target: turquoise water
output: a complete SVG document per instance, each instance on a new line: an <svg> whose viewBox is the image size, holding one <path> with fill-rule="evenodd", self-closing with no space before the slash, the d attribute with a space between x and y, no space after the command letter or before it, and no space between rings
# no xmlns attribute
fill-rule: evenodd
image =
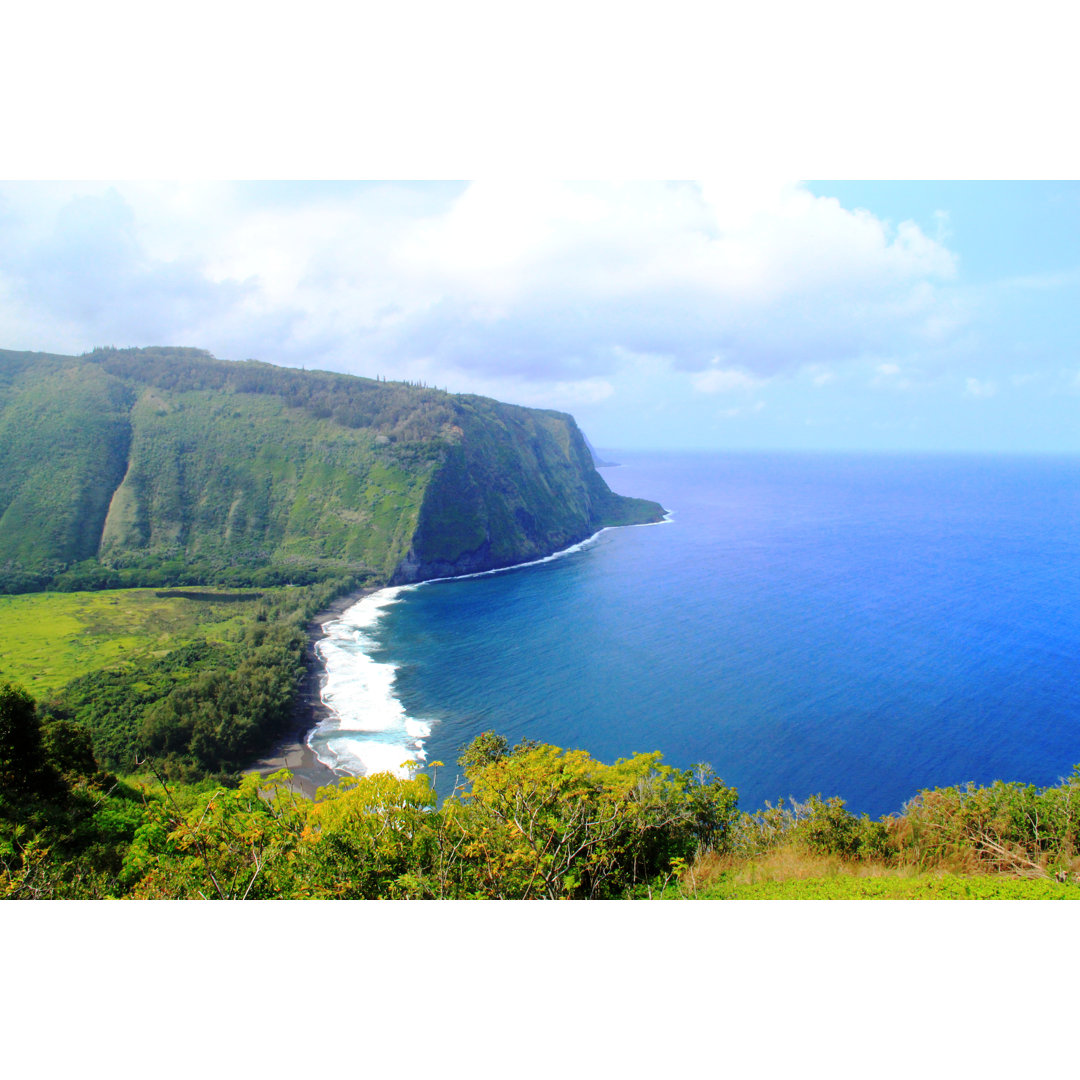
<svg viewBox="0 0 1080 1080"><path fill-rule="evenodd" d="M603 470L614 490L659 500L672 514L663 525L612 530L565 557L508 572L399 590L356 618L349 647L380 672L379 706L355 705L376 761L405 756L444 761L438 784L444 794L453 786L459 749L483 730L586 749L603 760L654 749L679 767L709 761L750 809L781 796L841 795L854 810L876 815L896 810L921 787L1001 778L1051 784L1080 761L1080 604L1080 459L746 454L620 454L621 468ZM344 751L335 763L358 772L362 767Z"/></svg>

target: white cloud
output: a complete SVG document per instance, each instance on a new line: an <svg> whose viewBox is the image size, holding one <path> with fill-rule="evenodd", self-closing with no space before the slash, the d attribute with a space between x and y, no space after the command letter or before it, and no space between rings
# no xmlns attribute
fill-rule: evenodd
<svg viewBox="0 0 1080 1080"><path fill-rule="evenodd" d="M982 380L972 377L967 377L965 384L965 388L964 392L965 396L976 398L988 398L996 395L998 388L996 383L992 380Z"/></svg>
<svg viewBox="0 0 1080 1080"><path fill-rule="evenodd" d="M515 399L519 403L557 409L572 410L578 407L597 404L606 400L616 392L611 382L603 379L590 378L574 382L558 382L550 384L526 384Z"/></svg>
<svg viewBox="0 0 1080 1080"><path fill-rule="evenodd" d="M718 411L717 415L722 418L729 419L757 414L765 408L765 401L759 400L750 405L732 407Z"/></svg>
<svg viewBox="0 0 1080 1080"><path fill-rule="evenodd" d="M921 381L918 372L912 372L902 367L897 363L889 361L876 364L875 369L876 373L868 385L875 388L881 388L892 391L910 391Z"/></svg>
<svg viewBox="0 0 1080 1080"><path fill-rule="evenodd" d="M414 381L423 382L430 386L445 387L459 393L468 393L495 398L516 404L567 411L575 414L588 407L604 403L616 393L616 387L611 381L600 378L586 378L578 380L549 380L525 379L513 376L494 377L458 369L448 372L429 359L408 363L395 375Z"/></svg>
<svg viewBox="0 0 1080 1080"><path fill-rule="evenodd" d="M737 369L710 368L709 370L692 374L690 379L696 391L703 393L710 394L753 389L761 385L765 380L753 376L744 371Z"/></svg>
<svg viewBox="0 0 1080 1080"><path fill-rule="evenodd" d="M835 371L816 365L812 365L809 370L810 377L813 385L820 387L828 385L836 381L837 375Z"/></svg>
<svg viewBox="0 0 1080 1080"><path fill-rule="evenodd" d="M531 386L597 400L643 357L691 374L698 392L717 393L750 388L777 374L947 340L969 316L949 286L957 265L951 251L908 221L893 228L864 210L851 211L798 185L723 181L696 183L587 184L482 182L469 185L228 185L224 184L14 185L0 186L0 329L6 346L78 351L99 344L198 344L220 355L402 376L422 365L435 383L459 390L482 383L498 396Z"/></svg>
<svg viewBox="0 0 1080 1080"><path fill-rule="evenodd" d="M1070 269L1064 271L1022 275L1005 278L995 283L994 287L997 291L1006 292L1018 289L1036 291L1050 291L1066 288L1075 288L1080 282L1080 269Z"/></svg>

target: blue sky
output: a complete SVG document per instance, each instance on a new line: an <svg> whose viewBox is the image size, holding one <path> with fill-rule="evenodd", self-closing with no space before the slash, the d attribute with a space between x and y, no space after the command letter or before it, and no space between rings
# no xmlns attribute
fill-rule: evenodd
<svg viewBox="0 0 1080 1080"><path fill-rule="evenodd" d="M1080 184L1072 182L783 182L741 179L700 182L563 183L554 181L410 182L11 182L0 187L0 347L76 353L101 345L194 344L223 357L403 378L574 413L594 444L607 447L1077 452L1080 446Z"/></svg>

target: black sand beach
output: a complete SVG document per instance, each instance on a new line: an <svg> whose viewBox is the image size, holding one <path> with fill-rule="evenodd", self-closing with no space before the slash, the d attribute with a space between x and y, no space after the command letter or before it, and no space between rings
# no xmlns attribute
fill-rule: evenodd
<svg viewBox="0 0 1080 1080"><path fill-rule="evenodd" d="M292 788L309 799L315 799L318 788L335 784L342 776L320 761L306 744L306 736L320 721L331 714L321 698L324 672L319 658L315 651L315 644L323 634L323 626L341 616L344 611L377 589L369 588L340 598L312 619L307 628L308 641L305 658L305 676L294 709L292 733L274 746L270 753L253 764L245 773L265 776L284 768L292 772Z"/></svg>

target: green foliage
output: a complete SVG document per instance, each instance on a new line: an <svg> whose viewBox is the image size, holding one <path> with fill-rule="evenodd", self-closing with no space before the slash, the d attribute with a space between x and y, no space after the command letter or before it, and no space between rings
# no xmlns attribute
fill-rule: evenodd
<svg viewBox="0 0 1080 1080"><path fill-rule="evenodd" d="M408 566L399 572L399 579L475 571L540 557L582 540L604 526L659 521L664 513L657 504L613 494L593 465L585 440L571 417L561 413L518 408L475 396L455 398L455 426L461 433L431 483L423 503L411 552L425 570L415 575Z"/></svg>
<svg viewBox="0 0 1080 1080"><path fill-rule="evenodd" d="M306 876L310 887L323 896L346 899L404 899L431 896L438 888L431 879L438 873L438 854L445 849L445 817L435 812L435 796L426 776L420 775L403 780L385 772L364 778L343 780L331 796L312 807L305 836L310 842L308 850L310 870Z"/></svg>
<svg viewBox="0 0 1080 1080"><path fill-rule="evenodd" d="M526 743L507 751L505 741L487 732L466 749L461 758L471 788L459 801L451 800L443 808L450 832L461 845L456 863L440 878L440 887L458 893L505 898L601 898L618 896L666 875L677 860L685 860L711 847L724 850L736 815L737 795L704 769L680 771L660 764L660 754L641 754L604 766L582 751L568 751L547 745Z"/></svg>
<svg viewBox="0 0 1080 1080"><path fill-rule="evenodd" d="M7 681L0 681L0 813L15 814L30 800L53 791L57 785L55 770L47 763L42 742L41 729L34 701L24 690Z"/></svg>
<svg viewBox="0 0 1080 1080"><path fill-rule="evenodd" d="M0 594L44 588L71 590L141 586L306 584L348 575L405 580L500 566L537 557L581 539L604 525L660 519L659 506L613 495L595 469L573 418L406 384L224 361L192 349L98 350L80 358L0 352L0 458L7 466L0 480Z"/></svg>
<svg viewBox="0 0 1080 1080"><path fill-rule="evenodd" d="M175 760L208 771L232 771L243 767L270 736L282 732L292 713L294 695L303 671L304 634L296 627L283 625L250 634L238 652L239 661L208 669L177 684L168 695L149 706L142 715L138 741L146 753L157 758Z"/></svg>
<svg viewBox="0 0 1080 1080"><path fill-rule="evenodd" d="M55 594L0 598L0 654L9 670L21 671L44 696L39 705L46 756L65 778L96 775L97 766L127 772L149 754L167 776L193 781L210 775L224 781L247 764L292 722L304 666L307 621L340 593L354 591L358 580L346 578L307 587L257 593L229 593L183 590Z"/></svg>
<svg viewBox="0 0 1080 1080"><path fill-rule="evenodd" d="M275 623L253 623L238 641L222 642L196 640L160 656L144 656L123 667L96 672L75 680L44 706L50 716L75 722L91 732L96 758L111 768L130 770L146 755L154 756L169 775L188 777L232 772L241 768L273 737L281 732L291 717L296 689L301 678L306 637L295 621L281 620Z"/></svg>
<svg viewBox="0 0 1080 1080"><path fill-rule="evenodd" d="M92 777L98 772L97 761L94 755L91 732L84 726L65 717L54 717L43 729L43 749L45 757L69 783L79 779Z"/></svg>
<svg viewBox="0 0 1080 1080"><path fill-rule="evenodd" d="M971 869L1009 871L1033 876L1075 872L1080 854L1080 766L1061 784L1044 788L1024 784L998 781L987 787L965 786L922 791L905 808L894 828L899 841L915 865L951 863Z"/></svg>
<svg viewBox="0 0 1080 1080"><path fill-rule="evenodd" d="M492 731L488 731L476 736L462 752L458 761L466 770L467 776L479 771L490 765L495 764L505 759L511 750L506 738Z"/></svg>
<svg viewBox="0 0 1080 1080"><path fill-rule="evenodd" d="M9 684L0 684L0 727L3 761L0 771L0 897L33 899L116 895L113 879L143 811L133 791L98 769L88 752L85 734L68 724L42 726L32 697Z"/></svg>
<svg viewBox="0 0 1080 1080"><path fill-rule="evenodd" d="M263 780L249 775L234 789L196 791L170 781L154 767L157 784L144 789L145 809L137 826L121 823L130 839L117 878L117 888L143 898L465 898L616 897L657 884L713 841L723 850L736 813L736 794L706 771L680 771L661 766L658 754L640 755L605 766L583 753L536 744L499 748L497 736L487 735L467 750L472 790L439 806L426 775L402 779L386 773L341 781L312 803L295 795L284 772Z"/></svg>
<svg viewBox="0 0 1080 1080"><path fill-rule="evenodd" d="M27 898L130 896L145 898L601 898L690 895L719 899L1080 898L1080 878L1070 855L1078 774L1048 790L1005 784L921 793L900 817L874 822L850 814L839 799L819 798L740 815L736 795L705 767L684 771L661 765L659 754L639 754L606 766L585 753L527 741L514 747L488 731L461 753L468 783L439 807L425 774L402 779L386 773L341 781L312 802L294 793L287 771L265 779L249 775L233 786L172 780L157 760L147 764L155 780L134 786L100 771L87 753L85 734L69 721L51 719L35 742L32 698L8 686L0 700L19 724L1 729L24 734L9 757L53 773L53 780L19 803L0 802L0 897ZM924 833L947 837L928 850ZM956 864L961 855L975 860L966 870Z"/></svg>
<svg viewBox="0 0 1080 1080"><path fill-rule="evenodd" d="M872 896L1073 897L1080 882L1080 766L1068 778L1045 788L1011 782L923 790L898 814L875 821L850 814L841 799L813 796L804 803L778 804L739 818L732 847L734 856L722 871L720 883L700 895L743 898L832 896L841 897ZM833 872L827 879L819 877L821 860L832 860ZM919 884L896 884L913 876L919 876ZM762 866L770 881L755 880ZM971 886L956 883L971 877Z"/></svg>
<svg viewBox="0 0 1080 1080"><path fill-rule="evenodd" d="M356 579L343 579L308 587L250 594L182 590L109 592L0 598L0 653L7 668L22 672L44 696L40 704L47 737L58 740L51 755L66 773L79 757L86 765L86 738L91 738L95 759L106 767L128 772L147 754L158 756L162 770L174 777L223 776L243 767L292 721L298 685L304 671L307 621L340 593L355 590Z"/></svg>
<svg viewBox="0 0 1080 1080"><path fill-rule="evenodd" d="M15 375L0 381L0 483L0 568L46 571L95 556L112 494L123 478L132 433L128 415L134 395L123 382L94 367L61 363L58 358L41 358L18 366ZM1 368L7 355L0 354Z"/></svg>
<svg viewBox="0 0 1080 1080"><path fill-rule="evenodd" d="M867 815L856 816L847 810L843 799L836 797L824 799L819 795L811 795L804 804L793 800L786 806L782 798L775 807L767 802L765 809L740 816L732 846L742 857L749 857L764 854L787 844L813 855L834 855L849 859L887 860L896 856L898 848L888 819L873 822Z"/></svg>
<svg viewBox="0 0 1080 1080"><path fill-rule="evenodd" d="M266 797L260 796L258 778L248 776L235 790L217 789L185 805L163 784L161 797L150 801L142 823L136 831L119 875L120 883L140 898L269 899L310 895L296 861L305 819L311 806L287 791L281 777L270 778Z"/></svg>

